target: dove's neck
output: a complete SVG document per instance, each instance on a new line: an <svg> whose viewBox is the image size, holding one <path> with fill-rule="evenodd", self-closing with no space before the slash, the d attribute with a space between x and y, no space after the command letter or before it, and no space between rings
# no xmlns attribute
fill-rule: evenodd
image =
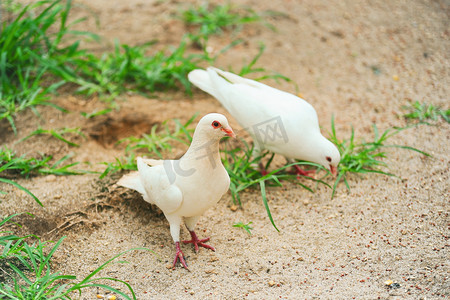
<svg viewBox="0 0 450 300"><path fill-rule="evenodd" d="M211 138L211 136L206 136L203 134L195 132L193 138L192 142L188 150L185 154L182 159L193 160L199 163L209 163L215 166L221 164L221 161L219 151L219 145L220 139L215 138Z"/></svg>

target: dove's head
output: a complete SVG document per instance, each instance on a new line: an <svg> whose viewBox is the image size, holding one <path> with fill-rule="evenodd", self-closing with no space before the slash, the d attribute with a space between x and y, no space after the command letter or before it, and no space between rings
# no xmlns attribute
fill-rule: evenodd
<svg viewBox="0 0 450 300"><path fill-rule="evenodd" d="M320 150L316 152L316 159L314 162L318 163L322 165L327 169L335 176L337 175L337 168L340 161L340 154L336 146L331 142L327 139L323 137L321 144L321 146L317 149L321 149Z"/></svg>
<svg viewBox="0 0 450 300"><path fill-rule="evenodd" d="M219 139L225 136L236 137L236 136L229 124L227 119L224 115L216 113L211 113L204 116L199 122L197 126L196 131L200 131L204 134L208 135L211 139L215 137Z"/></svg>

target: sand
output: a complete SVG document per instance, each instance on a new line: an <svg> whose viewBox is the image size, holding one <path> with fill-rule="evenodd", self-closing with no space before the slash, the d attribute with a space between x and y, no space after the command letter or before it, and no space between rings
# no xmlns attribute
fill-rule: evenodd
<svg viewBox="0 0 450 300"><path fill-rule="evenodd" d="M39 197L45 206L40 208L29 196L9 185L0 184L0 189L9 193L0 196L1 215L31 211L35 217L21 216L15 220L24 226L16 232L54 240L67 236L53 259L54 270L82 278L114 255L132 248L146 247L152 251L138 250L129 252L119 259L129 263L110 265L100 274L128 281L139 299L442 299L449 297L449 154L450 126L442 120L406 130L388 140L388 144L408 145L430 153L432 158L407 150L387 149L387 170L396 174L398 178L379 175L348 175L349 192L341 182L333 199L329 188L303 179L299 180L314 189L314 194L293 183L285 182L283 187L268 187L268 199L279 233L270 224L258 190L249 189L241 194L242 206L235 211L229 192L199 220L197 230L200 236L209 236L216 252L201 249L197 255L191 245L182 246L191 272L179 267L171 270L174 249L166 220L160 211L143 201L138 194L114 185L122 173L100 180L98 174L74 176L40 176L16 180ZM339 138L348 138L353 125L357 138L373 139L372 125L376 124L380 131L396 126L407 126L402 107L417 100L448 108L449 86L449 17L450 9L448 1L255 1L236 1L259 12L271 10L283 13L266 19L278 29L274 31L259 23L246 26L237 34L225 33L210 40L211 51L217 51L238 36L246 40L217 59L216 67L237 70L253 58L261 41L267 48L256 65L292 78L292 83L264 80L267 84L292 93L299 93L316 108L323 132L329 132L333 115ZM234 129L241 128L215 99L196 89L191 98L180 91L161 92L151 99L133 95L124 95L116 99L121 108L106 115L87 120L79 114L107 106L95 97L87 99L68 91L53 97L52 101L68 109L70 113L63 113L50 107L39 107L40 118L30 111L19 114L16 120L18 132L15 136L5 121L0 124L0 142L22 154L34 155L41 153L59 158L73 152L73 161L92 162L79 167L100 171L105 167L99 163L124 155L124 146L116 144L119 139L148 132L152 125L174 117L186 122L194 113L217 112L227 114ZM132 45L158 39L157 49L177 44L187 29L174 15L195 1L127 1L77 0L71 18L89 15L88 21L79 25L80 29L93 31L104 37L100 44L86 44L88 48L99 53L111 49L114 39ZM71 136L81 147L71 147L51 137L33 137L19 144L14 143L39 127L47 128L80 127L87 139ZM252 235L231 225L238 222L252 222ZM81 299L93 299L104 290L84 290ZM170 155L175 157L187 149L180 145ZM396 288L385 286L386 279L397 283ZM181 233L183 240L190 236L184 227ZM94 16L101 22L97 28Z"/></svg>

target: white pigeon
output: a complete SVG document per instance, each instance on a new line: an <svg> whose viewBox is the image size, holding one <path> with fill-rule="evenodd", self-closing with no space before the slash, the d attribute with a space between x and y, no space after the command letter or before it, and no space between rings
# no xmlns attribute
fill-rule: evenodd
<svg viewBox="0 0 450 300"><path fill-rule="evenodd" d="M191 145L185 154L178 160L145 160L139 157L137 161L138 171L129 174L122 177L117 184L140 192L146 201L156 205L162 210L170 225L171 235L175 243L176 251L173 268L179 259L184 268L188 269L184 256L180 248L180 227L183 220L190 233L192 239L183 243L193 243L197 252L199 246L216 251L213 247L205 244L210 238L198 239L194 229L196 224L201 215L209 208L216 204L227 191L230 183L229 175L222 164L219 152L219 140L225 136L236 137L225 116L216 113L212 113L204 116L199 122L194 133ZM155 165L151 168L147 163Z"/></svg>
<svg viewBox="0 0 450 300"><path fill-rule="evenodd" d="M309 161L322 165L336 177L337 167L340 161L340 154L336 146L323 136L320 131L317 114L314 108L306 101L294 95L268 86L259 82L241 77L232 73L223 71L214 67L210 67L205 70L198 69L191 71L188 75L189 81L199 88L215 97L253 138L255 142L255 153L258 157L262 150L266 149L278 154L285 156L288 162L294 162L294 159ZM303 170L296 165L298 175L309 175L310 171ZM267 173L262 167L262 174Z"/></svg>

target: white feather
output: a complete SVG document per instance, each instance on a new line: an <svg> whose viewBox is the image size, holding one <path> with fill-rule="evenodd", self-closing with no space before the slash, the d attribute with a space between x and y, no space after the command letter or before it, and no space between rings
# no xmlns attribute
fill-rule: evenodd
<svg viewBox="0 0 450 300"><path fill-rule="evenodd" d="M282 155L289 159L306 160L320 164L329 169L337 166L340 160L340 154L336 147L321 134L317 114L314 108L306 101L292 94L276 89L255 81L241 77L232 73L210 67L206 70L193 70L188 76L189 80L196 86L215 97L253 138L258 151L266 149ZM331 164L326 158L332 159Z"/></svg>
<svg viewBox="0 0 450 300"><path fill-rule="evenodd" d="M224 115L212 113L205 116L200 120L194 133L192 142L188 150L183 157L178 160L167 160L137 159L138 172L134 172L124 176L119 180L118 185L137 190L141 193L146 201L156 204L164 213L170 224L170 229L173 240L179 242L180 225L183 218L186 218L186 224L189 230L193 232L198 218L209 208L218 202L222 196L229 189L230 179L227 172L222 164L219 153L219 140L226 135L234 135ZM218 122L222 125L216 128L212 123Z"/></svg>

